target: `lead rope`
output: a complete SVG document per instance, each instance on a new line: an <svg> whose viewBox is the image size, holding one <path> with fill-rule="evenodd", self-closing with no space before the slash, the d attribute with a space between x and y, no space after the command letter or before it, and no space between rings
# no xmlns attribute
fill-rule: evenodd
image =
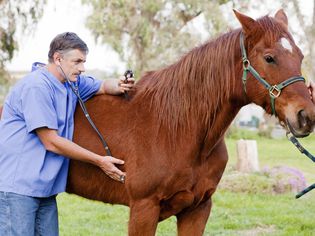
<svg viewBox="0 0 315 236"><path fill-rule="evenodd" d="M311 160L314 162L315 162L315 157L308 151L304 148L293 134L289 131L286 134L287 138L294 144L301 153L305 155ZM297 199L304 195L315 188L315 183L314 183L297 194L296 197Z"/></svg>

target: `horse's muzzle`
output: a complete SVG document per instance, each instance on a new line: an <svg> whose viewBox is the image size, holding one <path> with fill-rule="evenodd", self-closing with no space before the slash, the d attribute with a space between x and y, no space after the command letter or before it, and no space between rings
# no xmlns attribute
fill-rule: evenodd
<svg viewBox="0 0 315 236"><path fill-rule="evenodd" d="M296 122L290 122L289 119L286 119L286 125L290 132L296 137L300 138L308 136L313 130L315 123L315 116L309 116L306 112L305 110L300 110L297 114L297 118Z"/></svg>

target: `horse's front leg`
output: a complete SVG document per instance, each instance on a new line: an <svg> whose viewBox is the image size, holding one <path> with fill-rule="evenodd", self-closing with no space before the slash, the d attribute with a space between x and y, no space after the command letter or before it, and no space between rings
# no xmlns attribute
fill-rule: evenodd
<svg viewBox="0 0 315 236"><path fill-rule="evenodd" d="M129 231L129 236L137 236L141 235L150 236L154 236L156 231L157 226L160 212L160 207L158 203L157 202L150 199L143 199L132 202L130 205L130 215L129 226L128 233Z"/></svg>
<svg viewBox="0 0 315 236"><path fill-rule="evenodd" d="M203 234L208 218L210 214L212 203L211 198L211 194L208 199L205 198L203 203L202 203L193 209L189 209L177 215L177 221L178 235L181 236L189 235L198 236ZM208 163L204 165L204 169L202 169L201 173L204 173L210 182L209 181L208 187L208 191L212 190L213 193L221 178L227 162L228 157L227 152L226 146L223 139L220 140L207 159ZM201 183L200 189L206 190ZM203 152L208 153L207 147Z"/></svg>
<svg viewBox="0 0 315 236"><path fill-rule="evenodd" d="M192 236L190 235L197 236L202 236L209 216L210 214L212 202L211 204L211 197L210 199L206 201L201 204L196 208L191 210L188 210L177 215L177 224L178 236Z"/></svg>

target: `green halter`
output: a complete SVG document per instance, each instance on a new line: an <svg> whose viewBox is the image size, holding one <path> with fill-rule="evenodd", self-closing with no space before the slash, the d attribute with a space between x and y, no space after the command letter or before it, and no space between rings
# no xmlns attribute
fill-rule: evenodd
<svg viewBox="0 0 315 236"><path fill-rule="evenodd" d="M276 85L271 85L259 75L259 73L252 67L248 58L247 57L245 48L244 43L244 37L242 32L241 31L240 40L240 44L242 56L243 66L243 74L242 78L245 94L246 92L246 86L247 72L249 72L267 89L268 89L271 100L271 104L272 112L273 115L276 115L275 104L275 99L280 96L281 92L282 89L287 86L295 82L301 81L305 82L305 81L304 77L299 76L295 76L288 79Z"/></svg>

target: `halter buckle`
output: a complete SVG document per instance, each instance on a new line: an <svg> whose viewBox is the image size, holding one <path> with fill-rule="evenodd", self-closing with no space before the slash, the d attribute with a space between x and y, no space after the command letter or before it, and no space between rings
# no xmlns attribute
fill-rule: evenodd
<svg viewBox="0 0 315 236"><path fill-rule="evenodd" d="M280 90L277 85L274 85L269 88L269 93L272 98L276 98L280 96L281 92L281 88Z"/></svg>
<svg viewBox="0 0 315 236"><path fill-rule="evenodd" d="M244 70L248 70L248 69L250 66L250 61L247 59L243 59L243 68Z"/></svg>

